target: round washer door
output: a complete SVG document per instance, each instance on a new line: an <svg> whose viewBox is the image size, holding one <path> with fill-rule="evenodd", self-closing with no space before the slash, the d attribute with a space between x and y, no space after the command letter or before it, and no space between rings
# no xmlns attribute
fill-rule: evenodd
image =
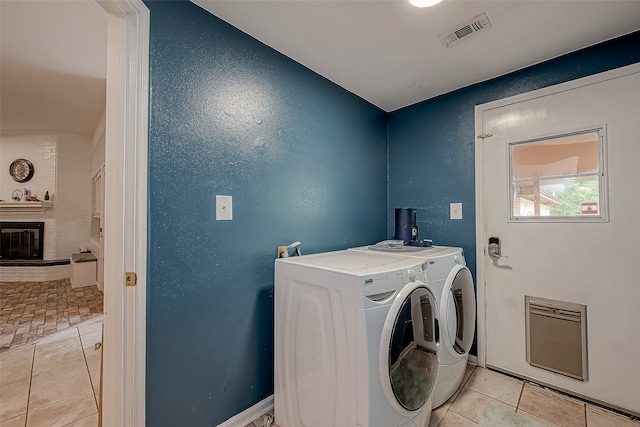
<svg viewBox="0 0 640 427"><path fill-rule="evenodd" d="M441 313L444 330L442 340L449 350L461 355L467 354L471 347L475 330L476 312L476 302L472 276L468 268L462 265L456 265L449 274L443 289L442 299L440 303L443 309Z"/></svg>
<svg viewBox="0 0 640 427"><path fill-rule="evenodd" d="M384 325L381 339L380 358L380 372L383 389L389 402L398 412L408 415L419 410L429 401L435 384L438 366L436 351L437 346L436 335L438 306L434 296L425 283L415 282L407 285L399 292L391 306Z"/></svg>

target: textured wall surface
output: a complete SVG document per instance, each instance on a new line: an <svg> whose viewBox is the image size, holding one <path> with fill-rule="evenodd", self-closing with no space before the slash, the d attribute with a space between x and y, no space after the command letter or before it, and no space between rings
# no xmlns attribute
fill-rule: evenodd
<svg viewBox="0 0 640 427"><path fill-rule="evenodd" d="M476 143L474 109L476 105L520 94L627 65L640 61L640 31L629 35L588 48L494 79L452 92L388 114L389 176L389 235L393 236L393 212L395 207L416 207L419 237L433 239L435 245L459 246L464 249L467 263L474 277L476 273L475 144ZM463 220L450 220L450 203L462 202ZM470 354L477 354L474 344Z"/></svg>
<svg viewBox="0 0 640 427"><path fill-rule="evenodd" d="M56 258L70 258L71 254L79 251L80 247L86 247L90 237L91 212L92 206L91 143L88 137L65 135L58 135L58 154L57 193L54 198L54 205L53 212L56 222Z"/></svg>
<svg viewBox="0 0 640 427"><path fill-rule="evenodd" d="M10 202L14 190L21 190L28 189L42 201L47 190L52 195L56 193L56 179L58 163L58 136L52 135L3 134L0 138L0 199ZM11 163L18 158L28 159L34 165L34 176L26 183L17 183L8 173Z"/></svg>
<svg viewBox="0 0 640 427"><path fill-rule="evenodd" d="M44 259L49 260L69 258L72 253L78 251L81 246L86 246L90 237L91 193L90 154L91 144L89 138L85 137L62 134L60 135L3 135L0 144L2 177L0 181L0 199L10 201L13 190L27 188L42 201L48 190L53 202L53 207L43 212L32 212L28 214L2 211L1 218L6 221L45 221ZM33 163L35 172L32 179L24 183L15 182L7 172L12 161L18 158L25 158Z"/></svg>
<svg viewBox="0 0 640 427"><path fill-rule="evenodd" d="M341 249L384 239L386 231L386 116L382 111L251 38L189 2L147 2L151 12L151 74L149 161L149 266L147 328L147 424L151 426L212 426L224 421L273 393L273 266L277 246L301 240L303 253ZM215 195L232 195L234 221L215 221Z"/></svg>
<svg viewBox="0 0 640 427"><path fill-rule="evenodd" d="M304 254L367 244L393 236L393 207L417 207L421 238L432 238L436 244L462 246L475 273L474 105L640 61L640 36L635 34L399 110L388 115L228 25L189 2L148 2L151 13L151 77L149 161L149 267L147 327L147 424L155 426L212 426L237 414L273 393L273 262L277 245L301 240ZM232 195L234 220L229 222L214 221L216 195ZM448 220L450 202L463 202L463 221ZM386 161L389 165L388 190Z"/></svg>
<svg viewBox="0 0 640 427"><path fill-rule="evenodd" d="M632 34L551 60L495 79L455 91L391 113L388 118L389 134L389 234L393 235L393 209L397 207L417 207L417 218L420 238L432 238L435 244L464 247L468 265L475 277L476 256L475 229L475 136L474 109L476 105L512 96L627 65L640 61L640 31ZM448 212L452 202L463 202L463 220L451 220Z"/></svg>

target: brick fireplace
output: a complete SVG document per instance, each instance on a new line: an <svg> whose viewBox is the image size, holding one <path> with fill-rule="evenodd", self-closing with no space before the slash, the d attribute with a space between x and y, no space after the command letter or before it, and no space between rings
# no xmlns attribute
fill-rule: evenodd
<svg viewBox="0 0 640 427"><path fill-rule="evenodd" d="M0 222L0 260L43 260L44 252L44 241L45 237L44 232L44 222Z"/></svg>

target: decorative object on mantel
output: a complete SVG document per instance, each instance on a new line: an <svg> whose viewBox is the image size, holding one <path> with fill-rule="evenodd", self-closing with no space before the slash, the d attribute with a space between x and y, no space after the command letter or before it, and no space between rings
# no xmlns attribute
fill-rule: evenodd
<svg viewBox="0 0 640 427"><path fill-rule="evenodd" d="M9 168L9 172L12 178L17 182L27 182L33 177L34 173L34 166L29 160L25 159L15 159L11 164Z"/></svg>
<svg viewBox="0 0 640 427"><path fill-rule="evenodd" d="M40 202L43 200L38 199L37 195L31 193L31 191L25 188L23 191L18 189L14 190L11 197L14 202L22 202L20 201L29 202ZM47 191L45 197L45 201L49 201L50 198Z"/></svg>

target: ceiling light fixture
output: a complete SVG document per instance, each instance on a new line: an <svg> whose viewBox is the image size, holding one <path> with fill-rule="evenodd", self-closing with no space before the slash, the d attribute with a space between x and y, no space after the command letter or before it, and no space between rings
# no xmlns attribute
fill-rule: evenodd
<svg viewBox="0 0 640 427"><path fill-rule="evenodd" d="M425 7L429 7L438 4L442 0L409 0L409 1L413 6L422 8Z"/></svg>

